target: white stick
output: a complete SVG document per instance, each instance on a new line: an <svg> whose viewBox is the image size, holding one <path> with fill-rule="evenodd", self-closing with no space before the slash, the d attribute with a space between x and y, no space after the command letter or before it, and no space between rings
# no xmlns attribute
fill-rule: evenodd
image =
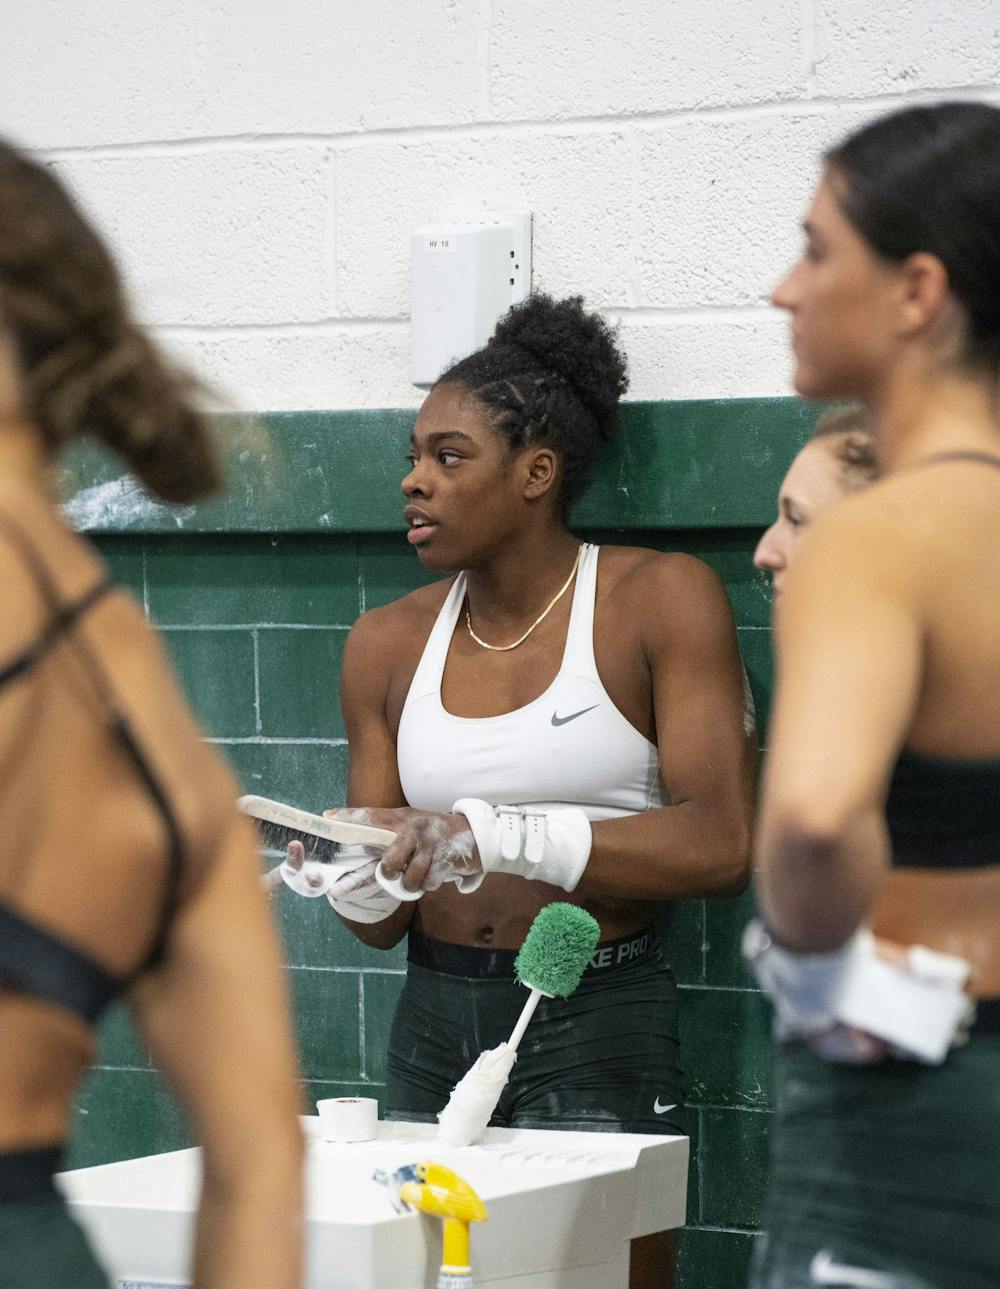
<svg viewBox="0 0 1000 1289"><path fill-rule="evenodd" d="M471 1145L482 1135L498 1103L516 1058L516 1050L542 996L550 996L532 987L509 1041L482 1053L454 1089L447 1105L439 1116L439 1139L443 1144L454 1147Z"/></svg>
<svg viewBox="0 0 1000 1289"><path fill-rule="evenodd" d="M516 1051L526 1029L543 994L541 990L532 987L530 993L509 1041L508 1046L511 1051Z"/></svg>

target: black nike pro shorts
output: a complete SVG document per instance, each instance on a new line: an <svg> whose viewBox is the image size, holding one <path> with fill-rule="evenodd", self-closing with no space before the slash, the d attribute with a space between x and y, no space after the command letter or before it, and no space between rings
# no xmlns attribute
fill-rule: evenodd
<svg viewBox="0 0 1000 1289"><path fill-rule="evenodd" d="M518 1058L491 1122L493 1126L685 1135L682 1076L679 1065L677 988L673 972L663 958L657 933L652 928L635 936L599 944L578 988L567 1000L542 998L518 1049ZM453 945L411 932L407 978L397 1006L389 1044L386 1119L435 1122L456 1084L482 1052L508 1040L528 996L514 977L515 952Z"/></svg>

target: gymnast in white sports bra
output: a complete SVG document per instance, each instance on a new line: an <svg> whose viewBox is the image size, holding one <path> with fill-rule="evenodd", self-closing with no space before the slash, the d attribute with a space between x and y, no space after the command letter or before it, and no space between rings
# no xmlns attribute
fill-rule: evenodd
<svg viewBox="0 0 1000 1289"><path fill-rule="evenodd" d="M557 301L537 294L507 315L486 347L458 363L433 388L417 417L403 489L409 540L425 568L457 574L366 613L351 630L343 659L341 691L350 752L348 799L354 815L399 833L382 861L383 903L364 924L344 918L365 944L388 949L409 934L410 968L390 1048L389 1111L402 1118L432 1117L445 1102L455 1070L428 1068L453 1057L460 1075L473 1037L497 1011L496 989L513 980L512 960L538 910L558 898L584 905L599 921L605 946L593 961L597 978L574 994L577 1036L597 1010L630 1049L612 1057L614 1034L596 1038L568 1064L587 1064L591 1085L579 1088L570 1069L546 1073L546 1101L531 1085L531 1055L521 1050L507 1123L669 1131L664 1114L683 1098L665 1083L671 1035L646 1058L630 1037L645 1034L650 1009L669 1010L667 966L654 956L649 930L656 901L739 892L747 883L755 749L731 609L715 573L694 558L644 549L583 544L566 526L566 511L583 489L593 455L615 427L626 367L609 327L577 299ZM656 1235L633 1249L632 1286L669 1284L670 1242ZM624 1025L624 1010L595 1001L602 963L627 963L618 980L642 994L633 1030ZM430 987L458 979L482 985L492 999L485 1012L464 1013L460 999ZM415 1014L424 1018L413 1035L402 1031ZM591 1064L606 1045L608 1070ZM652 1067L623 1075L627 1063ZM327 895L338 909L337 885Z"/></svg>
<svg viewBox="0 0 1000 1289"><path fill-rule="evenodd" d="M656 746L621 714L601 682L594 656L593 639L599 548L587 543L581 548L564 651L555 679L538 697L515 710L491 717L464 717L446 710L440 691L450 646L466 601L467 574L459 573L436 620L409 689L398 726L396 743L399 778L407 801L425 811L449 811L457 796L482 798L494 805L509 803L548 810L571 805L581 807L591 821L607 820L667 805Z"/></svg>

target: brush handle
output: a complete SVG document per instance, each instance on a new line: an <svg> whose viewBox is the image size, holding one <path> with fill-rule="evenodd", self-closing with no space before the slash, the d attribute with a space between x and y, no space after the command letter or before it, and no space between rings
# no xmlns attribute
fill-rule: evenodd
<svg viewBox="0 0 1000 1289"><path fill-rule="evenodd" d="M313 836L341 845L367 845L387 847L395 840L396 834L389 830L325 817L306 812L277 801L253 795L245 795L237 800L237 807L240 812L254 819Z"/></svg>
<svg viewBox="0 0 1000 1289"><path fill-rule="evenodd" d="M532 987L531 991L509 1040L508 1047L511 1052L516 1050L542 996L544 996L542 991Z"/></svg>

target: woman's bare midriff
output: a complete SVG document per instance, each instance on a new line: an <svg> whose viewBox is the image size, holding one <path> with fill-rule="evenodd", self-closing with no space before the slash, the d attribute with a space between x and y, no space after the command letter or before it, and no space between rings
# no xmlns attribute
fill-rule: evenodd
<svg viewBox="0 0 1000 1289"><path fill-rule="evenodd" d="M451 884L424 895L417 906L413 925L432 938L473 947L500 949L519 949L536 914L554 900L565 900L586 908L600 923L602 940L618 939L645 929L653 918L653 905L637 901L597 901L578 898L556 887L505 874L492 874L477 892L464 896Z"/></svg>
<svg viewBox="0 0 1000 1289"><path fill-rule="evenodd" d="M21 1149L48 1147L64 1143L71 1133L72 1097L88 1065L92 1062L96 1045L93 1032L80 1020L55 1006L0 989L0 1031L5 1037L0 1049L0 1153Z"/></svg>
<svg viewBox="0 0 1000 1289"><path fill-rule="evenodd" d="M1000 870L1000 865L969 870L894 869L885 880L873 913L873 928L877 936L905 945L918 944L965 958L974 966L968 989L976 997L1000 998Z"/></svg>

